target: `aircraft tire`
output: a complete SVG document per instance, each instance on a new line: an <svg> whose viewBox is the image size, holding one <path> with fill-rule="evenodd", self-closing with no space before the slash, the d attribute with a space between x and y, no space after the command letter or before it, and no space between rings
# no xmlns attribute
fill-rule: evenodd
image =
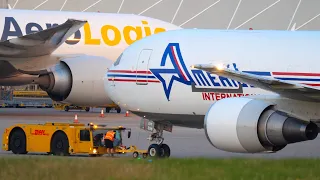
<svg viewBox="0 0 320 180"><path fill-rule="evenodd" d="M170 157L170 152L171 154L170 147L166 144L162 144L160 147L162 152L161 155L161 157L168 158L166 157Z"/></svg>
<svg viewBox="0 0 320 180"><path fill-rule="evenodd" d="M159 145L157 144L151 144L148 149L148 155L151 157L160 157L161 153L161 150Z"/></svg>
<svg viewBox="0 0 320 180"><path fill-rule="evenodd" d="M67 113L69 110L69 106L65 106L64 109Z"/></svg>

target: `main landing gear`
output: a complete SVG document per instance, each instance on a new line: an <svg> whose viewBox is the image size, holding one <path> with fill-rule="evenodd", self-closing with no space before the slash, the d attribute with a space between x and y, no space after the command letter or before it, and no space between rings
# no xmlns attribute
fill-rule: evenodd
<svg viewBox="0 0 320 180"><path fill-rule="evenodd" d="M156 157L163 158L170 157L170 147L166 144L163 143L164 139L163 136L163 132L164 130L170 132L172 132L172 125L163 123L154 122L143 118L141 121L140 128L145 130L148 131L152 132L148 139L150 141L155 141L155 143L150 145L148 149L148 155L151 157Z"/></svg>

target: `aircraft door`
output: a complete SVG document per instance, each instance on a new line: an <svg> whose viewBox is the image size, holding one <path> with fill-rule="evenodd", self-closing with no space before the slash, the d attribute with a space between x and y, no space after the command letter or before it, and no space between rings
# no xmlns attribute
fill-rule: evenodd
<svg viewBox="0 0 320 180"><path fill-rule="evenodd" d="M147 85L148 83L148 66L151 54L152 54L152 49L143 49L140 54L139 57L138 62L136 68L136 84L139 85Z"/></svg>

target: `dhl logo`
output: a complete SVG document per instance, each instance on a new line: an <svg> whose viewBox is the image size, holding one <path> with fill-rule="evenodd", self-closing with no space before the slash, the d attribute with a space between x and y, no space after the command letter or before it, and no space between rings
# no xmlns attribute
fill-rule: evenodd
<svg viewBox="0 0 320 180"><path fill-rule="evenodd" d="M83 27L83 35L80 30L79 30L65 42L70 45L74 45L79 43L81 39L84 39L84 45L99 45L103 43L109 46L114 46L118 45L123 41L128 45L129 45L138 40L144 38L142 37L148 36L162 32L166 31L166 29L161 27L156 27L152 29L149 25L148 21L141 20L141 25L136 26L130 26L130 25L120 28L110 24L106 24L102 26L99 30L100 31L99 36L95 37L92 36L92 30L88 21ZM11 38L23 36L23 30L25 30L25 34L29 34L44 30L45 28L39 24L34 22L27 23L25 27L21 28L19 24L14 17L5 17L5 21L3 31L1 37L1 41L5 41ZM53 27L58 26L58 23L45 23L47 29Z"/></svg>
<svg viewBox="0 0 320 180"><path fill-rule="evenodd" d="M30 134L35 135L44 136L48 136L49 134L44 131L46 130L35 130Z"/></svg>

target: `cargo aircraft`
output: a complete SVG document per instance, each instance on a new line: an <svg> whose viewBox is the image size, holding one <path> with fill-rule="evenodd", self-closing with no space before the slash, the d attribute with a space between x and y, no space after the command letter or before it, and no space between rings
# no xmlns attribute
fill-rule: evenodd
<svg viewBox="0 0 320 180"><path fill-rule="evenodd" d="M132 14L126 14L87 12L50 11L30 10L0 9L0 86L18 86L30 84L38 84L54 101L65 102L72 104L88 106L103 106L112 102L109 97L105 92L103 78L108 69L119 56L126 47L138 40L148 36L170 30L181 28L166 22L151 18Z"/></svg>
<svg viewBox="0 0 320 180"><path fill-rule="evenodd" d="M107 92L113 101L154 124L155 130L151 135L151 140L157 141L148 148L151 156L170 156L170 148L164 143L163 130L172 131L172 126L179 126L203 129L208 141L213 146L221 150L240 153L253 153L276 152L290 144L315 139L318 134L318 125L320 117L320 60L320 31L304 31L242 30L179 29L162 33L148 37L136 42L127 48L109 70L105 77Z"/></svg>

